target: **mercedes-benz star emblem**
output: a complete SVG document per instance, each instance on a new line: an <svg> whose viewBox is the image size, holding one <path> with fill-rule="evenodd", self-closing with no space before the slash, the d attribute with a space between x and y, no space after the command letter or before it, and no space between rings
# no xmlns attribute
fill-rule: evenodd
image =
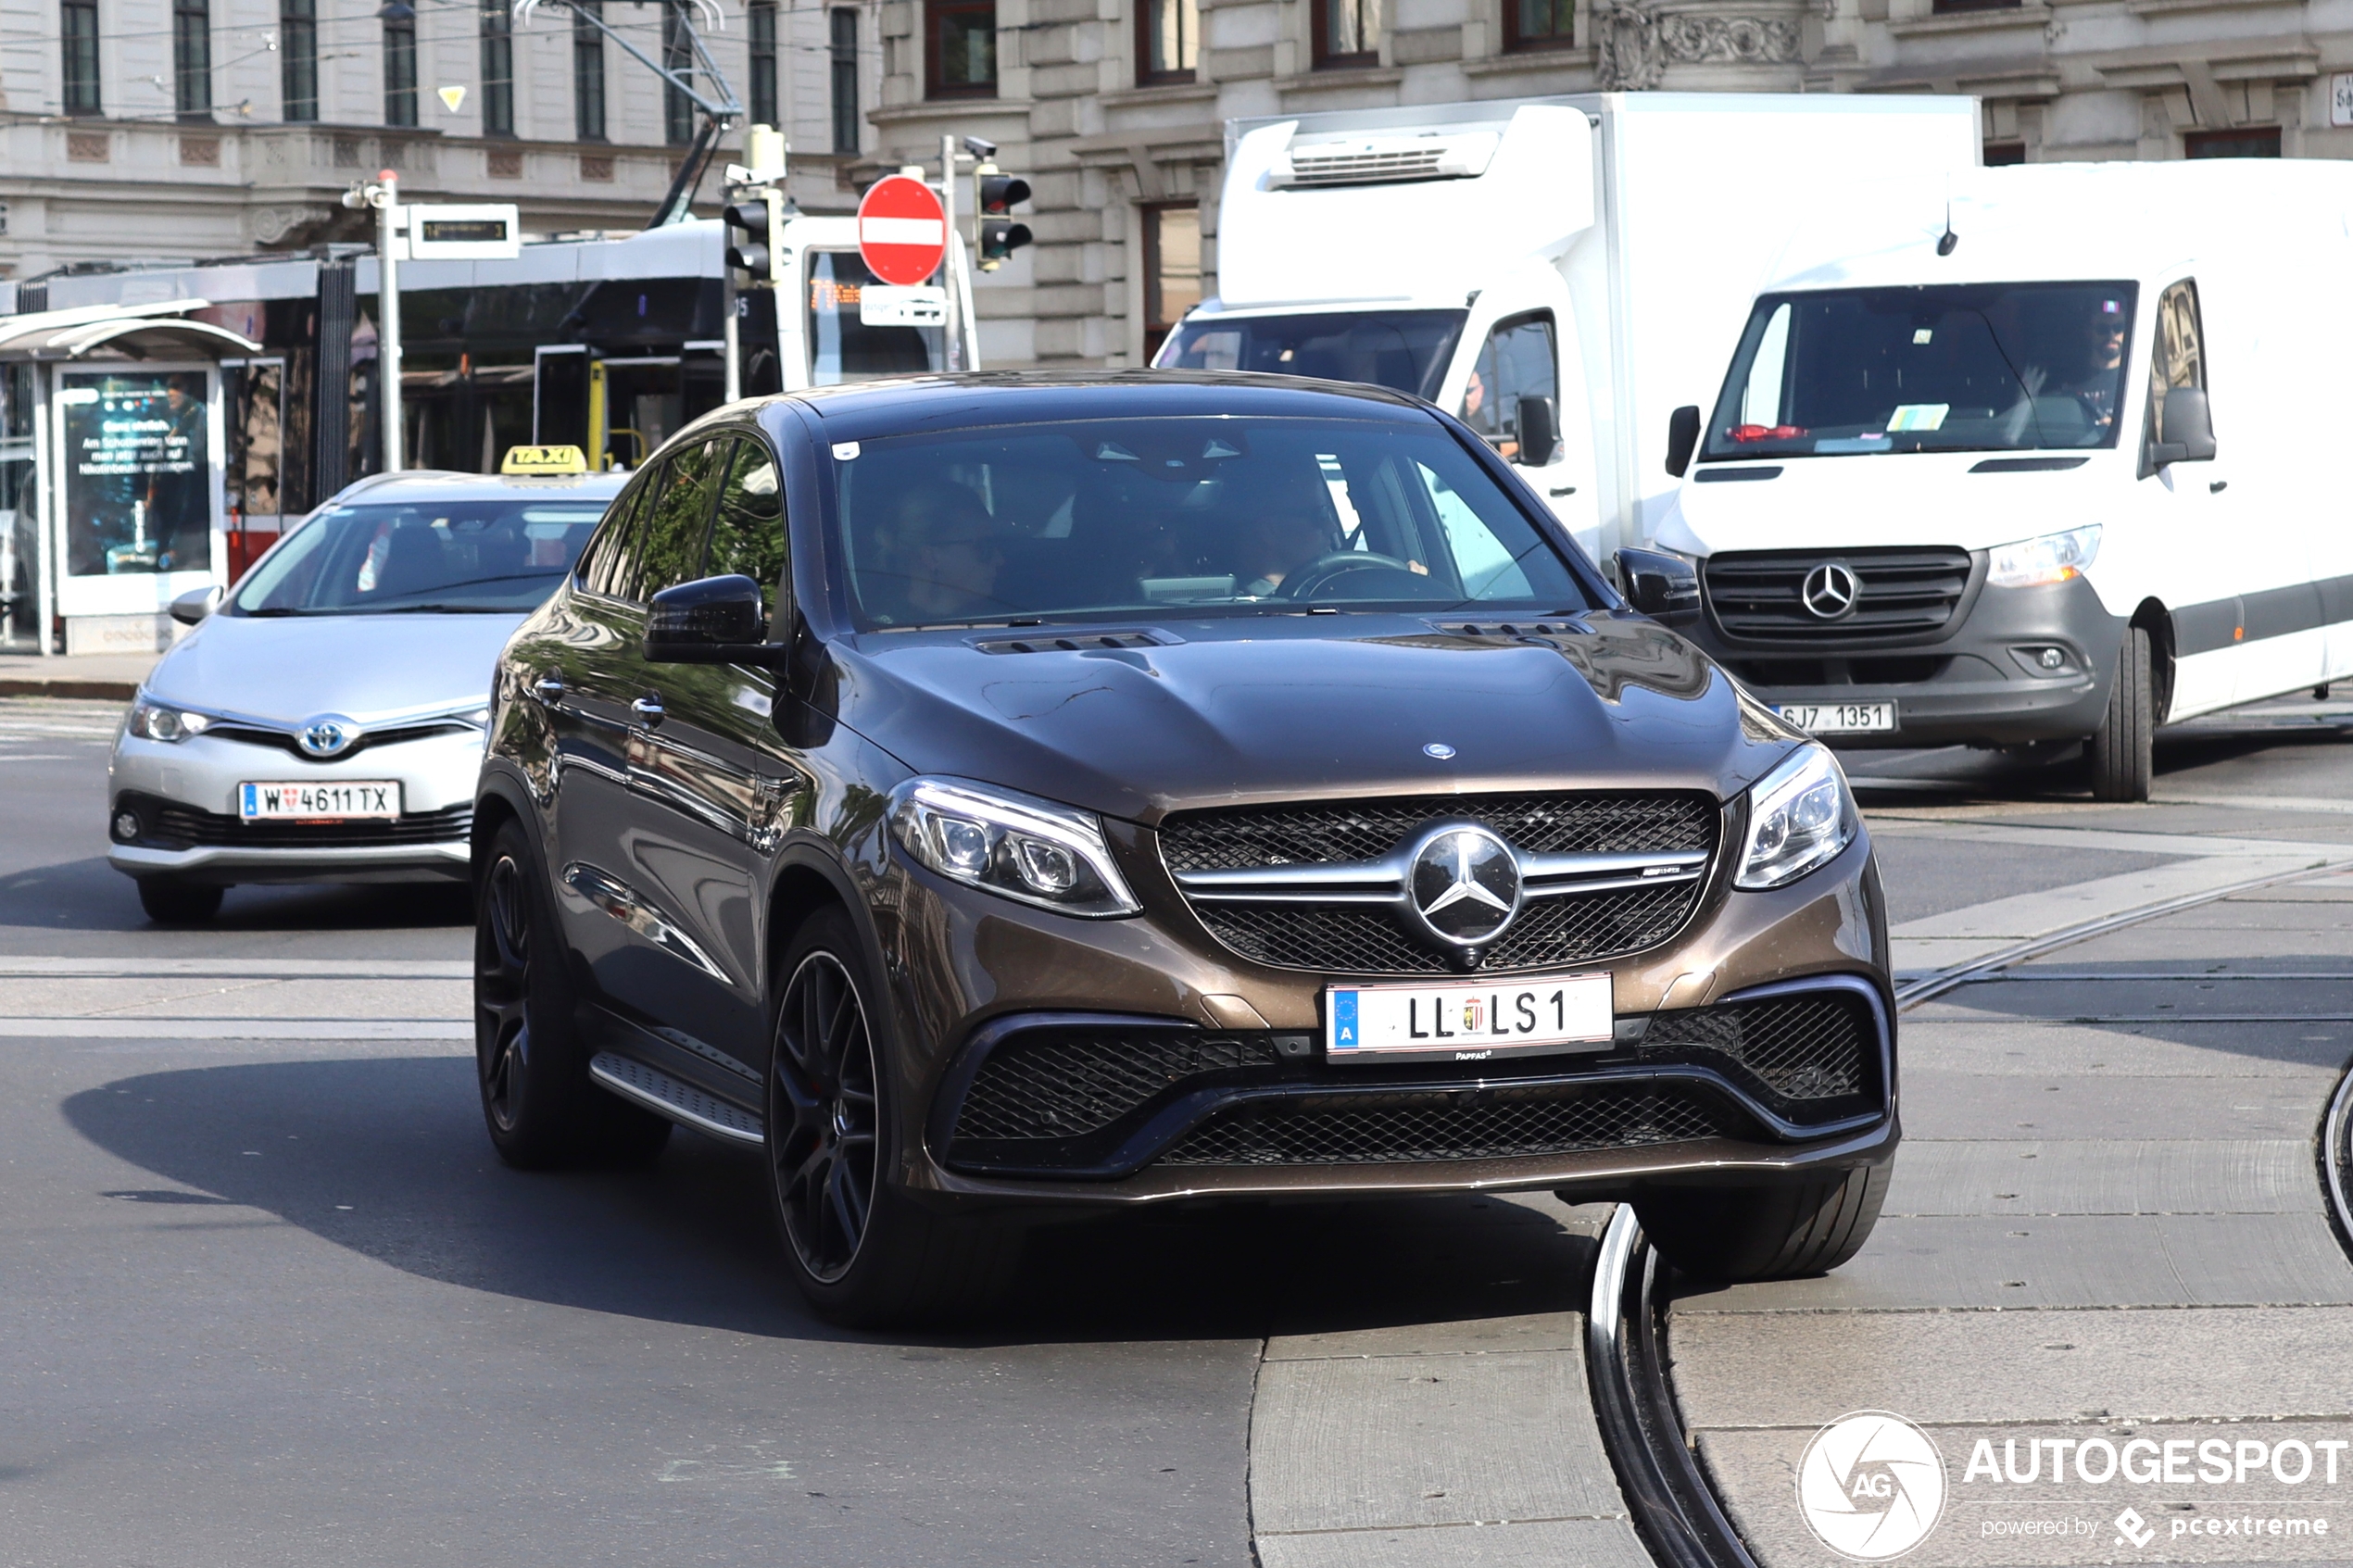
<svg viewBox="0 0 2353 1568"><path fill-rule="evenodd" d="M1830 562L1817 567L1807 573L1801 585L1801 596L1806 608L1815 617L1824 620L1837 619L1852 612L1858 598L1860 584L1856 573L1843 563Z"/></svg>
<svg viewBox="0 0 2353 1568"><path fill-rule="evenodd" d="M340 716L323 716L308 721L297 734L297 743L305 753L314 758L328 759L341 755L359 737L360 730L353 721Z"/></svg>
<svg viewBox="0 0 2353 1568"><path fill-rule="evenodd" d="M1491 831L1479 826L1453 825L1436 828L1424 837L1412 855L1409 891L1411 907L1424 929L1440 943L1457 948L1476 948L1497 937L1516 915L1522 901L1522 874L1511 848Z"/></svg>

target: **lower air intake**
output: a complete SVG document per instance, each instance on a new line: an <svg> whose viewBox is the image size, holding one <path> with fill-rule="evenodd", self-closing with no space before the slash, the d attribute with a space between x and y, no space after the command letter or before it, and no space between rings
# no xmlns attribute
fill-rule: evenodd
<svg viewBox="0 0 2353 1568"><path fill-rule="evenodd" d="M1190 1166L1298 1166L1438 1161L1533 1157L1649 1147L1740 1135L1730 1119L1695 1098L1640 1087L1566 1094L1549 1087L1522 1093L1491 1089L1472 1099L1445 1094L1403 1097L1395 1100L1230 1110L1208 1121L1164 1155L1159 1164Z"/></svg>

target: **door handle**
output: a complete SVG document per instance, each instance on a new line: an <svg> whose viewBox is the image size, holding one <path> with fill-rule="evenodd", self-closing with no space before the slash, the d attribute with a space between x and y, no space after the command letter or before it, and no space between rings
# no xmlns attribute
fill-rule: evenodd
<svg viewBox="0 0 2353 1568"><path fill-rule="evenodd" d="M541 677L534 683L532 689L535 696L544 704L551 706L561 700L566 689L565 684L560 676L551 674Z"/></svg>
<svg viewBox="0 0 2353 1568"><path fill-rule="evenodd" d="M664 717L664 707L660 695L648 695L634 700L631 706L633 710L643 723L649 728L659 724Z"/></svg>
<svg viewBox="0 0 2353 1568"><path fill-rule="evenodd" d="M1571 485L1551 488L1547 493L1554 497L1561 497L1576 494L1576 487Z"/></svg>
<svg viewBox="0 0 2353 1568"><path fill-rule="evenodd" d="M2228 481L2224 480L2217 480L2209 483L2209 494L2219 493L2227 488Z"/></svg>

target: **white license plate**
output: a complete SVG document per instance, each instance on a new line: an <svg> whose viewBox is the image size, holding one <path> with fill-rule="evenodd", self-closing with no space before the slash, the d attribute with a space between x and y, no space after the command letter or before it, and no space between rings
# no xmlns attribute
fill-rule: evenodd
<svg viewBox="0 0 2353 1568"><path fill-rule="evenodd" d="M1602 972L1498 983L1327 987L1326 1013L1327 1058L1335 1063L1428 1057L1466 1062L1496 1057L1605 1049L1613 1040L1614 1020L1611 975Z"/></svg>
<svg viewBox="0 0 2353 1568"><path fill-rule="evenodd" d="M333 821L397 818L401 813L401 784L396 781L347 781L333 783L246 782L240 785L239 814L243 820Z"/></svg>
<svg viewBox="0 0 2353 1568"><path fill-rule="evenodd" d="M1896 704L1891 701L1838 704L1777 704L1776 712L1787 721L1810 734L1890 733L1897 729Z"/></svg>

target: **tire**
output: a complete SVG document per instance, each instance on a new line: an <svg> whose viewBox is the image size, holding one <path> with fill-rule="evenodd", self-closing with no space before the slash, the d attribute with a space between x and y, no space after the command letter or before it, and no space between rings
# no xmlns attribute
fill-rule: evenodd
<svg viewBox="0 0 2353 1568"><path fill-rule="evenodd" d="M1689 1273L1710 1281L1739 1282L1793 1278L1827 1273L1855 1257L1869 1238L1880 1214L1893 1164L1889 1160L1828 1180L1735 1189L1662 1189L1635 1199L1634 1206L1645 1234L1671 1261Z"/></svg>
<svg viewBox="0 0 2353 1568"><path fill-rule="evenodd" d="M474 1005L479 1092L491 1141L503 1160L521 1169L547 1169L582 1163L635 1163L654 1159L669 1139L672 1123L598 1089L587 1076L588 1051L573 1018L560 940L545 891L539 886L523 826L510 820L497 827L479 861L475 890Z"/></svg>
<svg viewBox="0 0 2353 1568"><path fill-rule="evenodd" d="M223 901L224 887L195 884L172 878L151 876L139 879L136 886L143 909L153 922L165 925L201 924L216 916Z"/></svg>
<svg viewBox="0 0 2353 1568"><path fill-rule="evenodd" d="M2154 687L2150 637L2145 627L2129 627L2121 648L2106 716L2099 730L2086 743L2086 756L2093 798L2108 802L2145 802L2150 797L2153 774Z"/></svg>
<svg viewBox="0 0 2353 1568"><path fill-rule="evenodd" d="M792 937L779 964L766 1103L767 1185L787 1266L799 1291L820 1316L840 1325L863 1328L950 1322L976 1314L1001 1295L1018 1261L1020 1235L1004 1223L941 1213L921 1205L895 1183L900 1150L895 1086L885 1033L874 1026L884 995L848 913L836 905L812 915Z"/></svg>

